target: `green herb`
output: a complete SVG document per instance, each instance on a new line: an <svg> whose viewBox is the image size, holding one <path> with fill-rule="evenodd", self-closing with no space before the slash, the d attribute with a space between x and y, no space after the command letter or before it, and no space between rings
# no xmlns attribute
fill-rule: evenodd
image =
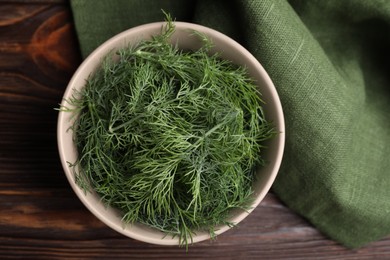
<svg viewBox="0 0 390 260"><path fill-rule="evenodd" d="M220 58L218 54L209 55L212 44L204 35L196 33L206 44L197 51L182 51L168 42L175 28L173 23L169 18L161 33L150 40L140 42L137 46L121 49L115 54L119 60L113 61L112 55L106 58L101 68L87 80L85 88L68 101L76 109L75 140L79 153L79 159L72 166L80 165L80 172L75 172L77 182L82 188L95 190L105 203L122 210L124 222L140 222L174 236L179 236L181 244L188 245L196 232L207 230L212 235L219 224L233 224L227 222L229 212L234 208L248 209L251 201L252 187L255 176L255 168L264 164L260 154L262 142L275 134L271 125L266 121L261 107L262 103L257 87L248 77L246 70Z"/></svg>

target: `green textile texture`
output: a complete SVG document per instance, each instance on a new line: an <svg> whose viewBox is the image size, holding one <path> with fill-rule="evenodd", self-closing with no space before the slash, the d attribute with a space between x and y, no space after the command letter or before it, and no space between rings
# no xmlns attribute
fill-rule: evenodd
<svg viewBox="0 0 390 260"><path fill-rule="evenodd" d="M105 40L115 34L140 24L164 19L161 9L171 14L176 20L193 22L214 28L232 37L246 47L266 69L276 86L282 102L286 123L286 149L281 169L272 190L292 209L307 219L323 233L348 247L359 247L390 234L390 45L390 0L330 0L326 1L316 0L235 0L231 1L217 0L184 0L100 0L94 1L72 0L71 4L82 53L84 57Z"/></svg>

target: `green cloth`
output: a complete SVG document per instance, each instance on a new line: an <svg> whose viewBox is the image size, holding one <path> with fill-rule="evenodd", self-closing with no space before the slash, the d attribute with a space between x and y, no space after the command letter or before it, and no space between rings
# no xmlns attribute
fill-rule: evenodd
<svg viewBox="0 0 390 260"><path fill-rule="evenodd" d="M281 169L272 190L292 209L307 219L323 233L348 247L358 247L390 234L390 61L390 0L330 0L326 1L302 0L209 0L186 1L180 0L100 0L94 1L72 0L71 4L82 53L84 57L110 36L137 25L164 19L161 8L180 21L190 21L214 28L232 37L245 46L263 65L276 85L284 109L286 124L286 149Z"/></svg>

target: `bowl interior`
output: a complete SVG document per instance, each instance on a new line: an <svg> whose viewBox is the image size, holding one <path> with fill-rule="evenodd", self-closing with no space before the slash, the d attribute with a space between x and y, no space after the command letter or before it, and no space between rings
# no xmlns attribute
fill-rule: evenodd
<svg viewBox="0 0 390 260"><path fill-rule="evenodd" d="M254 183L255 199L251 210L247 212L241 210L231 211L230 222L239 223L257 206L266 195L275 179L281 163L284 148L285 132L283 113L279 98L276 89L266 72L257 60L246 50L240 45L228 37L214 30L199 25L181 22L175 22L176 29L171 41L183 49L198 49L202 44L198 37L193 34L193 29L203 33L211 39L215 46L213 50L221 54L222 58L230 60L237 64L246 66L250 75L256 82L262 94L262 98L266 103L263 108L267 119L273 122L279 134L267 142L268 149L263 150L263 155L268 162L266 166L258 170L258 180ZM69 128L72 124L72 114L68 112L60 112L58 120L58 144L61 161L66 175L74 191L86 207L98 218L113 229L129 237L149 243L165 245L179 245L179 239L168 236L164 237L163 233L140 224L126 225L122 222L120 213L116 210L103 204L97 194L93 193L85 194L75 182L73 170L68 166L68 162L75 162L77 158L77 152L73 142L73 133ZM62 105L70 106L64 101L72 95L74 89L80 89L84 87L86 78L99 67L103 57L115 50L138 43L142 39L147 39L156 34L160 33L162 27L166 23L151 23L128 30L110 39L94 51L80 66L69 83L64 95ZM200 232L193 236L193 242L198 242L210 238L209 234ZM215 233L220 234L228 230L229 226L221 226Z"/></svg>

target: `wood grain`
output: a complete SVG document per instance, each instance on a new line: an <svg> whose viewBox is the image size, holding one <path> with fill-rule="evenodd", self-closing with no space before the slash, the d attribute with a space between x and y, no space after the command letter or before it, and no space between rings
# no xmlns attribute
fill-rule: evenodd
<svg viewBox="0 0 390 260"><path fill-rule="evenodd" d="M225 259L390 259L390 237L356 250L349 250L326 238L307 222L287 208L271 193L266 198L254 212L237 227L217 237L216 241L206 241L191 246L188 253L184 248L151 245L125 237L110 229L93 216L80 202L73 193L63 173L58 157L56 142L56 127L57 113L54 109L58 104L69 79L81 61L70 10L67 2L62 0L32 1L0 1L0 209L0 259L12 258L29 259L106 259L123 258L166 259L181 258L202 259L207 257Z"/></svg>

